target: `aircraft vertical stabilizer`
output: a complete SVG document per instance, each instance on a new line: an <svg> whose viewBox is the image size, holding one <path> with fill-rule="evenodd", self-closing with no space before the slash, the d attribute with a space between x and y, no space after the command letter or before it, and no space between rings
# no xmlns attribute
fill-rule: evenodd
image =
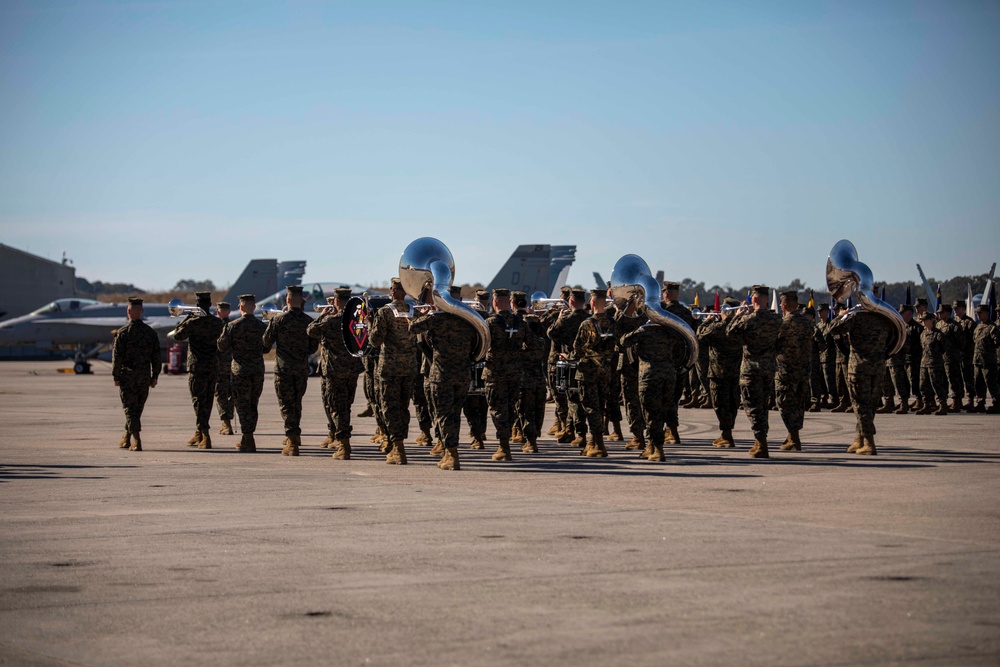
<svg viewBox="0 0 1000 667"><path fill-rule="evenodd" d="M568 275L571 266L575 260L576 246L551 246L551 259L549 281L547 288L544 290L548 296L552 296L556 289L567 283Z"/></svg>
<svg viewBox="0 0 1000 667"><path fill-rule="evenodd" d="M301 285L305 270L306 264L305 260L280 261L277 265L278 286L277 290L290 285Z"/></svg>
<svg viewBox="0 0 1000 667"><path fill-rule="evenodd" d="M538 289L543 289L549 279L550 263L550 246L545 244L539 245L519 245L486 288L492 291L496 288L505 288L524 291L529 294Z"/></svg>
<svg viewBox="0 0 1000 667"><path fill-rule="evenodd" d="M277 291L277 259L253 259L248 264L237 280L231 286L224 299L235 307L239 294L254 294L259 300Z"/></svg>

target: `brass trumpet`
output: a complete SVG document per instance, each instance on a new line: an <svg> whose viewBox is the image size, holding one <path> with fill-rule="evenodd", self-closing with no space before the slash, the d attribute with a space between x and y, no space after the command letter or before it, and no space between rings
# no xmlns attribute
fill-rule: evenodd
<svg viewBox="0 0 1000 667"><path fill-rule="evenodd" d="M206 315L205 310L197 306L186 306L181 299L175 298L168 303L167 309L171 317L179 317L190 314L199 315Z"/></svg>
<svg viewBox="0 0 1000 667"><path fill-rule="evenodd" d="M540 291L536 291L531 296L532 311L537 312L543 312L551 309L564 310L568 309L568 305L565 300L558 298L547 298L544 292Z"/></svg>
<svg viewBox="0 0 1000 667"><path fill-rule="evenodd" d="M262 320L269 321L284 311L275 304L273 303L266 303L262 308Z"/></svg>
<svg viewBox="0 0 1000 667"><path fill-rule="evenodd" d="M314 312L321 313L328 310L332 310L335 314L337 308L335 304L331 304L316 302L313 306Z"/></svg>
<svg viewBox="0 0 1000 667"><path fill-rule="evenodd" d="M738 306L722 306L721 312L713 311L696 311L692 312L692 316L696 319L711 319L717 317L721 317L732 312L736 315L740 315L751 309L753 305L744 303Z"/></svg>

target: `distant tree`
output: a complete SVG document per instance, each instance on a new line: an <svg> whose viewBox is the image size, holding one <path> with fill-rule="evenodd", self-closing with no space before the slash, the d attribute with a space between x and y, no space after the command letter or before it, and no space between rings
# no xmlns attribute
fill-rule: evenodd
<svg viewBox="0 0 1000 667"><path fill-rule="evenodd" d="M206 280L200 281L189 279L183 279L178 281L171 291L176 292L187 292L210 291L214 292L216 288L214 284L211 280Z"/></svg>

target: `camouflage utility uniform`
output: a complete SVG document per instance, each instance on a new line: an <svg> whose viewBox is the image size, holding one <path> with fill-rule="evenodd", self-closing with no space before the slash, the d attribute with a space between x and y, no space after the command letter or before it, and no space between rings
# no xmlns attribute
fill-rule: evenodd
<svg viewBox="0 0 1000 667"><path fill-rule="evenodd" d="M272 346L276 346L275 390L284 424L284 431L287 437L293 438L296 443L301 434L302 400L306 391L309 374L309 356L318 349L318 342L308 336L307 328L313 319L300 308L292 308L277 315L269 322L262 338L265 352L270 351Z"/></svg>
<svg viewBox="0 0 1000 667"><path fill-rule="evenodd" d="M140 320L130 320L127 324L119 329L115 335L112 350L112 376L119 386L119 393L125 417L125 429L128 434L137 435L141 430L141 417L151 384L157 380L160 370L160 348L158 336L152 328Z"/></svg>
<svg viewBox="0 0 1000 667"><path fill-rule="evenodd" d="M176 328L174 338L179 341L189 341L187 362L188 382L198 430L203 434L209 433L209 421L215 397L215 389L219 365L219 354L217 342L226 323L217 317L210 315L200 315L188 314Z"/></svg>
<svg viewBox="0 0 1000 667"><path fill-rule="evenodd" d="M263 386L265 369L263 357L264 349L262 337L267 327L264 323L251 314L243 316L226 324L217 344L220 351L231 356L230 370L232 377L232 393L242 432L251 435L255 433L258 420L258 406Z"/></svg>

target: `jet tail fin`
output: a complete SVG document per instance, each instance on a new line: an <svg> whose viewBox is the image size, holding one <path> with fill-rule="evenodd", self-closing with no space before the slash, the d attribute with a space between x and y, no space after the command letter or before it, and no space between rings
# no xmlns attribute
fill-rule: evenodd
<svg viewBox="0 0 1000 667"><path fill-rule="evenodd" d="M570 266L575 258L575 246L552 246L545 244L527 244L518 246L488 285L487 289L505 288L523 291L529 295L537 291L544 291L548 296L560 279L564 280Z"/></svg>
<svg viewBox="0 0 1000 667"><path fill-rule="evenodd" d="M232 284L224 299L235 307L240 294L253 294L260 300L278 291L278 263L276 259L251 259L237 280Z"/></svg>

